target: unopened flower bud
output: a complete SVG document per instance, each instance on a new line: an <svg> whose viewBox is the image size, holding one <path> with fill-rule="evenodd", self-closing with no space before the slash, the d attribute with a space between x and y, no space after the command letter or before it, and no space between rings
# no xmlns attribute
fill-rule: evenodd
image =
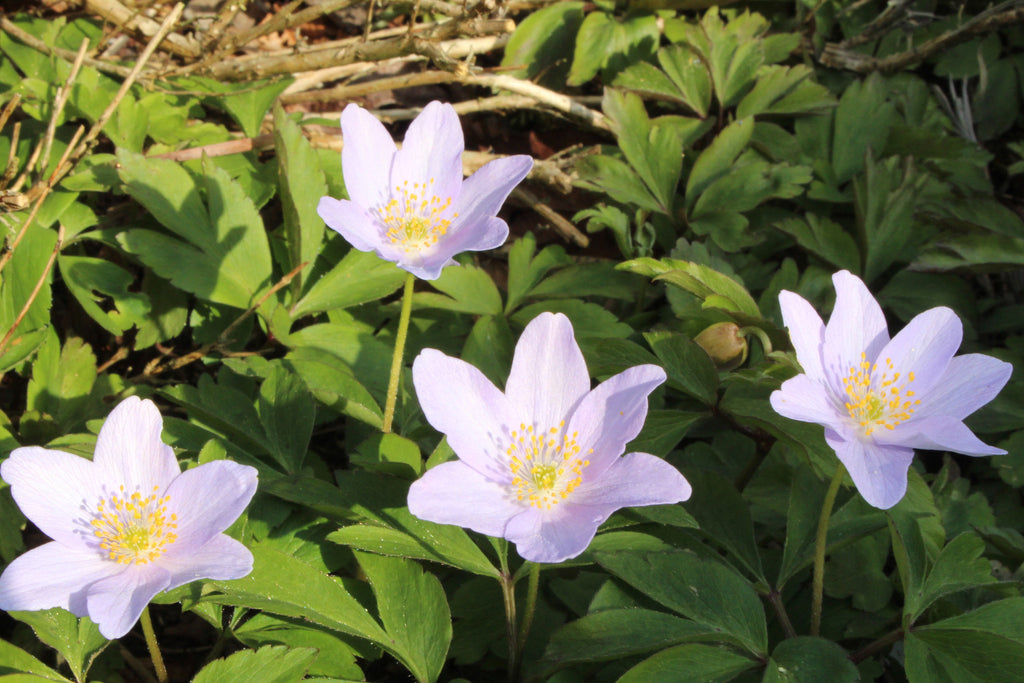
<svg viewBox="0 0 1024 683"><path fill-rule="evenodd" d="M739 326L731 322L720 322L710 326L697 335L694 341L707 352L717 369L725 371L731 370L743 364L747 357L749 347L746 339L741 333Z"/></svg>

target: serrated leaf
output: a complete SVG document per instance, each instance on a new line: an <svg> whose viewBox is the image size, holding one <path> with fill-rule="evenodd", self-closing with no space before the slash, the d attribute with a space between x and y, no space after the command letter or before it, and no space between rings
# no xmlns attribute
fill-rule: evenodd
<svg viewBox="0 0 1024 683"><path fill-rule="evenodd" d="M759 662L721 647L701 644L683 644L661 651L633 667L618 679L618 683L675 683L683 678L714 683L731 680L740 673L759 666Z"/></svg>
<svg viewBox="0 0 1024 683"><path fill-rule="evenodd" d="M310 648L289 648L281 646L267 646L254 650L242 650L222 659L218 659L205 666L193 679L193 683L233 683L258 680L262 683L295 683L303 679L306 672L318 655L317 650Z"/></svg>
<svg viewBox="0 0 1024 683"><path fill-rule="evenodd" d="M70 683L70 681L23 650L1 639L0 641L0 680L9 681L13 683L33 683L37 681L56 681L60 683ZM27 674L19 677L18 673Z"/></svg>
<svg viewBox="0 0 1024 683"><path fill-rule="evenodd" d="M833 683L855 683L862 679L855 664L848 659L847 652L833 641L815 637L796 637L784 640L775 648L767 664L762 683L818 683L822 681Z"/></svg>
<svg viewBox="0 0 1024 683"><path fill-rule="evenodd" d="M451 616L444 590L437 578L409 560L356 552L356 558L372 586L381 620L399 659L421 683L432 683L437 680L443 667L452 637Z"/></svg>
<svg viewBox="0 0 1024 683"><path fill-rule="evenodd" d="M489 274L484 270L471 265L465 265L460 267L450 267L443 270L440 277L430 282L433 287L447 296L426 292L417 293L413 297L414 307L437 308L478 315L501 315L503 308L500 292Z"/></svg>
<svg viewBox="0 0 1024 683"><path fill-rule="evenodd" d="M718 375L707 353L689 338L683 335L666 332L645 332L645 338L666 371L669 381L679 388L707 405L714 405L717 401Z"/></svg>
<svg viewBox="0 0 1024 683"><path fill-rule="evenodd" d="M313 398L302 379L282 365L274 365L260 388L257 406L261 422L266 435L266 442L271 454L287 473L293 474L301 470L315 422L316 406Z"/></svg>
<svg viewBox="0 0 1024 683"><path fill-rule="evenodd" d="M793 237L800 246L824 259L835 266L855 273L860 272L860 261L858 248L852 236L838 224L828 218L809 213L803 218L786 218L776 223L774 227Z"/></svg>
<svg viewBox="0 0 1024 683"><path fill-rule="evenodd" d="M532 12L517 26L505 48L501 66L505 68L516 66L520 67L511 73L517 77L530 79L540 75L541 81L553 85L564 85L569 66L567 56L574 45L579 28L583 20L583 2L566 1L552 4Z"/></svg>
<svg viewBox="0 0 1024 683"><path fill-rule="evenodd" d="M325 225L316 210L320 198L327 194L326 181L317 155L297 124L285 114L281 106L274 106L274 139L278 162L278 183L290 259L288 271L307 262L306 273L308 273L321 250ZM292 282L293 301L304 289L305 275L300 271Z"/></svg>
<svg viewBox="0 0 1024 683"><path fill-rule="evenodd" d="M805 65L797 65L790 67L773 65L764 67L759 72L755 85L739 104L735 113L738 118L767 114L795 114L819 111L833 106L837 103L826 88L812 81L813 71Z"/></svg>
<svg viewBox="0 0 1024 683"><path fill-rule="evenodd" d="M730 172L735 161L748 145L754 130L754 119L741 119L734 122L721 131L696 160L688 178L686 186L686 204L691 207L695 204L698 198L711 183Z"/></svg>
<svg viewBox="0 0 1024 683"><path fill-rule="evenodd" d="M743 647L756 655L764 653L767 647L767 635L763 605L751 585L732 570L719 562L700 558L688 552L617 552L597 551L592 553L596 561L617 577L661 604L696 622L720 631L722 637Z"/></svg>
<svg viewBox="0 0 1024 683"><path fill-rule="evenodd" d="M80 619L62 608L54 608L33 612L15 612L11 615L29 625L40 640L61 653L77 680L86 681L86 675L95 659L110 642L100 634L97 626L88 617Z"/></svg>

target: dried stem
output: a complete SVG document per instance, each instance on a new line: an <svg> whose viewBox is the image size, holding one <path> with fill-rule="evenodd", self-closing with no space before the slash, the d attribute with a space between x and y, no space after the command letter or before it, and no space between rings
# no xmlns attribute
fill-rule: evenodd
<svg viewBox="0 0 1024 683"><path fill-rule="evenodd" d="M125 79L109 104L78 145L70 155L55 171L52 180L53 184L60 181L89 151L103 128L113 115L120 103L127 94L158 46L169 33L180 17L184 9L184 4L178 2L160 25L157 31L139 56L134 67Z"/></svg>
<svg viewBox="0 0 1024 683"><path fill-rule="evenodd" d="M72 51L49 46L43 41L23 30L5 16L0 15L0 29L22 43L44 54L57 57L69 62L75 61L76 53ZM130 72L130 68L86 57L83 64L101 71L125 78Z"/></svg>
<svg viewBox="0 0 1024 683"><path fill-rule="evenodd" d="M512 32L515 23L509 20L453 19L436 25L432 28L414 33L411 37L407 35L345 45L333 50L313 50L274 57L257 56L228 60L222 60L206 65L201 69L195 68L185 71L197 71L218 80L238 81L353 64L357 62L375 62L407 55L417 55L436 58L439 53L449 60L453 58L436 43L462 36L482 36Z"/></svg>
<svg viewBox="0 0 1024 683"><path fill-rule="evenodd" d="M890 55L881 59L846 49L847 44L828 44L819 58L820 63L831 68L844 69L860 73L868 73L876 70L885 73L896 72L943 52L975 36L987 33L1010 25L1024 22L1024 8L1021 0L1010 0L977 15L956 28L946 32L926 42L919 47L901 53Z"/></svg>
<svg viewBox="0 0 1024 683"><path fill-rule="evenodd" d="M532 193L522 187L518 187L512 191L512 198L520 201L532 209L551 224L552 228L568 241L572 242L583 248L589 246L589 238L578 230L573 224L541 201Z"/></svg>
<svg viewBox="0 0 1024 683"><path fill-rule="evenodd" d="M53 142L56 132L57 121L61 115L68 99L74 82L80 70L89 46L89 40L83 40L69 74L63 85L57 90L44 139L44 147L39 163L40 172L45 171L48 164Z"/></svg>
<svg viewBox="0 0 1024 683"><path fill-rule="evenodd" d="M142 38L155 37L159 35L167 37L166 49L173 54L192 60L197 59L201 54L200 44L193 38L171 33L169 28L165 29L167 23L166 19L161 23L125 6L116 0L85 0L85 8L115 25ZM172 10L171 14L175 16L173 23L180 17L181 11Z"/></svg>
<svg viewBox="0 0 1024 683"><path fill-rule="evenodd" d="M484 74L480 75L469 75L461 81L469 85L477 85L506 90L522 95L530 97L541 103L581 121L594 128L602 131L611 132L612 128L606 117L600 112L591 109L558 92L543 87L529 81L506 75L497 75Z"/></svg>

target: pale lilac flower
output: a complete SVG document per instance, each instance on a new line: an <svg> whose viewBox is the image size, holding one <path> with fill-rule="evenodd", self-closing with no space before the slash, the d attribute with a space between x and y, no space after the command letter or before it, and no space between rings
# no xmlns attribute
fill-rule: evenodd
<svg viewBox="0 0 1024 683"><path fill-rule="evenodd" d="M479 251L499 247L509 235L506 223L495 215L513 188L527 175L533 164L531 157L521 154L491 161L463 182L462 169L463 133L453 106L434 101L427 105L411 124L399 151L382 123L356 104L349 104L340 116L343 135L342 170L350 201L322 197L317 210L323 221L360 251L371 251L422 279L436 280L444 267L455 263L451 257L464 251Z"/></svg>
<svg viewBox="0 0 1024 683"><path fill-rule="evenodd" d="M252 571L253 555L239 542L221 533L242 513L256 490L256 469L221 459L181 472L172 449L161 441L162 419L153 402L129 396L112 411L100 429L92 461L65 452L35 447L18 447L0 467L0 474L9 485L14 499L27 518L53 540L16 558L0 576L0 609L28 611L59 607L92 619L106 638L115 640L129 631L154 595L201 578L237 579Z"/></svg>
<svg viewBox="0 0 1024 683"><path fill-rule="evenodd" d="M621 458L625 445L639 433L647 413L647 395L665 380L664 370L652 364L630 368L591 390L589 374L567 317L544 312L528 325L518 343L504 394L472 365L426 348L413 363L413 381L427 421L444 434L459 459L436 466L411 485L407 502L411 513L425 520L461 526L514 542L521 557L534 562L556 563L580 554L587 548L599 525L620 507L675 503L688 499L692 489L683 476L663 459L645 453L630 453Z"/></svg>
<svg viewBox="0 0 1024 683"><path fill-rule="evenodd" d="M782 314L804 373L789 380L771 395L771 405L779 414L792 419L825 425L825 440L833 448L867 503L886 510L901 500L907 489L907 473L915 448L945 450L973 456L996 455L1006 451L983 444L963 423L964 418L994 398L1009 379L1013 366L992 357L974 353L954 357L962 338L962 323L950 308L936 307L918 315L890 341L883 312L862 281L845 270L832 276L837 295L835 307L827 327L808 302L790 291L780 293Z"/></svg>

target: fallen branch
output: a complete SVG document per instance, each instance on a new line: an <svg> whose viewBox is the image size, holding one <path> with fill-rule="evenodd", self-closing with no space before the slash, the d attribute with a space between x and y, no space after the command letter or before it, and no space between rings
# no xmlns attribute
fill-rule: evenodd
<svg viewBox="0 0 1024 683"><path fill-rule="evenodd" d="M821 64L833 68L849 70L859 73L879 72L888 73L899 71L943 52L978 35L982 35L1015 24L1024 23L1024 0L1010 0L977 15L956 28L946 32L924 43L920 47L879 59L865 54L846 49L842 44L827 44L818 59Z"/></svg>
<svg viewBox="0 0 1024 683"><path fill-rule="evenodd" d="M85 6L87 10L96 14L122 29L132 33L141 38L149 39L156 35L161 29L161 23L125 6L116 0L85 0ZM176 55L189 59L196 59L201 56L201 48L197 40L174 33L168 33L166 49Z"/></svg>
<svg viewBox="0 0 1024 683"><path fill-rule="evenodd" d="M54 56L72 63L76 58L76 52L49 46L43 41L31 35L12 22L5 16L0 15L0 29L18 41L37 51L50 56ZM130 68L87 57L85 57L83 64L103 72L125 77L130 73Z"/></svg>

